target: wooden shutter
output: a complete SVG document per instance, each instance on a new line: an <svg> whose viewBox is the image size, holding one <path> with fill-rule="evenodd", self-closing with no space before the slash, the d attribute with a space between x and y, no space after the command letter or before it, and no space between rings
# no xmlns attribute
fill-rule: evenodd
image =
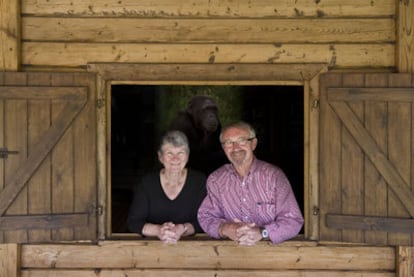
<svg viewBox="0 0 414 277"><path fill-rule="evenodd" d="M320 122L320 225L320 239L324 240L395 245L411 245L413 241L414 219L414 173L414 77L410 74L331 74L321 75Z"/></svg>
<svg viewBox="0 0 414 277"><path fill-rule="evenodd" d="M97 235L96 191L96 126L95 103L95 81L93 75L81 73L33 73L13 72L0 74L0 165L0 242L42 242L68 240L95 240Z"/></svg>

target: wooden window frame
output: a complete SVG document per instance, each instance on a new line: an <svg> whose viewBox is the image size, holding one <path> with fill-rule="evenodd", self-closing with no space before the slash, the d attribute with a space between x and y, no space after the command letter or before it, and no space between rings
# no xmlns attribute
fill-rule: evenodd
<svg viewBox="0 0 414 277"><path fill-rule="evenodd" d="M126 84L135 85L264 85L299 85L304 87L304 215L305 219L304 232L305 239L318 240L319 219L317 210L318 204L318 169L319 111L318 107L319 91L319 75L328 71L328 66L324 64L104 64L96 63L88 65L88 71L97 73L97 116L98 198L99 205L103 207L104 216L100 217L98 225L98 239L106 239L117 238L117 234L113 234L111 228L111 168L110 164L111 154L107 147L110 142L110 98L112 85Z"/></svg>

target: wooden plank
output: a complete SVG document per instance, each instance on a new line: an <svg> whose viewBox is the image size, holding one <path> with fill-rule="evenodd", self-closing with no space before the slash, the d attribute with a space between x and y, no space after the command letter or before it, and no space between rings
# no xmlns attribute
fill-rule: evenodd
<svg viewBox="0 0 414 277"><path fill-rule="evenodd" d="M54 100L77 101L82 101L85 96L85 87L61 87L39 86L26 87L18 86L2 86L0 89L0 97L4 99L17 99L24 100L30 98L34 98L37 100Z"/></svg>
<svg viewBox="0 0 414 277"><path fill-rule="evenodd" d="M311 240L317 240L319 237L319 216L317 207L319 206L319 136L320 124L319 120L320 114L319 104L320 94L320 86L319 82L321 74L328 71L328 67L326 66L321 69L317 75L308 81L304 81L305 93L304 103L309 103L304 108L305 119L304 137L305 153L309 154L308 158L305 155L305 167L304 176L308 176L308 179L305 178L304 203L305 211L304 215L305 219L305 237Z"/></svg>
<svg viewBox="0 0 414 277"><path fill-rule="evenodd" d="M56 215L55 214L41 215L19 216L12 216L0 217L0 230L17 230L21 229L25 230L38 229L54 229L66 227L84 227L88 225L89 213L78 214Z"/></svg>
<svg viewBox="0 0 414 277"><path fill-rule="evenodd" d="M21 1L0 0L0 71L18 71L20 67L21 58L21 42L21 34L20 5Z"/></svg>
<svg viewBox="0 0 414 277"><path fill-rule="evenodd" d="M74 175L75 177L74 166L75 162L74 157L74 142L73 125L72 121L54 147L51 153L52 164L53 164L51 175L52 181L52 197L51 201L52 205L52 213L70 213L74 212ZM56 241L73 240L74 238L74 230L69 226L67 227L52 231L52 240ZM60 121L59 115L69 103L53 101L52 104L52 123ZM53 80L52 85L61 87L60 76L54 77L57 78ZM82 104L82 110L85 106L87 102L86 98L83 106Z"/></svg>
<svg viewBox="0 0 414 277"><path fill-rule="evenodd" d="M412 112L413 114L412 106L414 101L402 101L398 102L390 102L387 107L389 115L387 124L388 134L388 139L387 143L388 153L387 159L393 164L396 172L400 175L402 180L407 184L407 188L411 191L413 181L411 177L412 160L413 156L412 139L411 135L413 130ZM398 193L393 190L388 193L388 216L393 217L412 217L410 210L405 204ZM401 74L401 76L395 75L390 75L389 80L389 86L400 87L409 87L414 93L414 88L412 82L412 76L409 74ZM392 233L387 237L391 245L412 245L411 236L408 234ZM411 198L411 203L414 204L414 198Z"/></svg>
<svg viewBox="0 0 414 277"><path fill-rule="evenodd" d="M331 105L342 120L343 123L359 143L362 149L363 149L367 156L376 167L406 208L412 217L414 214L414 194L410 189L410 188L401 176L396 170L394 166L387 158L374 142L370 134L366 130L347 105L342 102L331 102Z"/></svg>
<svg viewBox="0 0 414 277"><path fill-rule="evenodd" d="M334 277L395 277L395 273L388 272L344 271L326 271L322 270L314 271L308 271L282 270L278 271L258 270L176 270L167 269L163 270L145 270L138 269L134 270L99 270L99 277L121 277L125 276L132 277L157 277L161 276L176 277L191 277L195 276L204 277L209 277L213 276L220 277L232 277L236 276L241 277L313 277L327 276ZM71 277L75 276L80 277L96 277L96 270L28 270L24 269L21 273L21 277L52 277L56 276L63 277Z"/></svg>
<svg viewBox="0 0 414 277"><path fill-rule="evenodd" d="M320 158L319 173L320 177L319 196L319 207L315 207L316 209L315 213L319 215L319 227L320 235L319 239L338 241L342 240L341 231L334 229L327 228L325 214L330 213L341 213L342 207L341 196L340 173L341 163L340 165L341 133L341 123L328 103L328 86L340 86L342 82L342 77L338 74L331 74L329 75L321 75L320 88L321 92L320 101L320 131L319 135L320 143Z"/></svg>
<svg viewBox="0 0 414 277"><path fill-rule="evenodd" d="M53 124L48 131L42 136L41 143L38 143L35 149L33 149L31 156L25 161L8 181L6 187L0 192L0 215L3 215L14 200L14 199L24 187L26 183L31 176L34 170L39 166L42 161L48 154L60 138L62 134L70 124L76 115L82 108L85 103L69 103L60 114L58 120L55 121L60 124Z"/></svg>
<svg viewBox="0 0 414 277"><path fill-rule="evenodd" d="M314 19L236 19L232 20L226 19L163 19L109 18L24 17L22 23L22 39L28 41L82 42L143 43L274 43L278 44L285 43L347 43L351 42L368 43L391 43L395 41L395 21L391 18L380 18L346 19L326 19L322 18Z"/></svg>
<svg viewBox="0 0 414 277"><path fill-rule="evenodd" d="M5 188L0 193L0 199L7 191L14 190L14 185L13 180L19 171L20 165L25 163L27 159L27 143L28 137L27 128L28 112L26 100L16 100L13 99L5 101L5 145L9 150L19 152L15 155L9 155L5 164ZM0 215L16 215L27 214L27 201L28 197L27 192L27 187L23 186L19 189L19 194L13 195L13 199L8 199L5 202L9 204L6 211ZM12 231L5 232L5 240L8 242L27 242L27 232L19 230L21 231L11 232ZM0 205L3 205L3 200L0 200Z"/></svg>
<svg viewBox="0 0 414 277"><path fill-rule="evenodd" d="M345 229L350 229L373 230L387 232L411 233L414 228L414 220L412 219L377 217L359 216L347 215L343 215L327 214L326 217L327 217L326 221L328 228Z"/></svg>
<svg viewBox="0 0 414 277"><path fill-rule="evenodd" d="M384 87L366 88L362 88L357 87L353 88L329 88L329 101L345 101L349 102L360 101L372 101L395 102L401 102L414 101L413 88Z"/></svg>
<svg viewBox="0 0 414 277"><path fill-rule="evenodd" d="M96 119L97 124L96 129L98 134L96 143L97 151L97 187L98 206L102 207L105 216L98 216L98 226L97 239L102 240L113 234L111 228L112 222L111 213L107 213L104 211L112 211L112 202L107 200L111 198L111 190L107 187L112 187L111 178L108 176L112 176L111 167L107 165L107 160L110 155L111 151L107 151L108 140L110 141L107 134L108 128L111 128L111 115L107 112L105 107L112 101L106 99L107 91L111 91L111 82L105 80L101 74L97 74L96 89L96 103L105 103L97 108Z"/></svg>
<svg viewBox="0 0 414 277"><path fill-rule="evenodd" d="M400 277L413 276L414 272L414 267L413 269L414 261L414 257L413 253L414 249L413 247L398 246L396 249L397 258L396 262L397 264L396 277Z"/></svg>
<svg viewBox="0 0 414 277"><path fill-rule="evenodd" d="M172 82L193 81L195 76L199 77L198 81L221 81L226 83L233 82L245 82L257 84L259 82L288 82L302 84L304 80L309 80L313 78L323 70L327 70L326 64L144 64L101 64L97 63L88 65L88 71L98 73L100 78L107 79L113 82L124 81L165 82Z"/></svg>
<svg viewBox="0 0 414 277"><path fill-rule="evenodd" d="M364 169L365 168L364 193L365 213L366 216L378 216L387 217L387 184L378 171L369 159L365 159ZM386 142L387 140L387 135L385 123L387 115L385 102L378 99L365 104L365 118L364 123L367 130L372 136L373 139L383 153L387 154ZM387 78L386 74L366 74L365 77L367 87L387 87ZM373 244L382 244L387 241L387 233L373 230L367 230L365 233L365 242Z"/></svg>
<svg viewBox="0 0 414 277"><path fill-rule="evenodd" d="M358 144L346 128L342 127L341 132L342 141L341 146L341 190L342 214L361 215L363 214L364 204L363 192L364 166L364 156L362 151ZM342 229L342 240L348 242L364 242L364 235L361 230L351 229ZM344 74L343 76L342 85L346 87L353 86L364 86L364 78L362 74L355 73L357 74ZM353 102L349 104L354 113L360 120L364 118L364 106L362 102ZM348 174L348 172L352 172L352 174Z"/></svg>
<svg viewBox="0 0 414 277"><path fill-rule="evenodd" d="M51 160L49 155L44 160L31 178L27 186L29 198L28 205L28 214L51 214L51 191L50 176ZM35 100L29 101L29 125L28 130L29 134L28 145L28 154L30 155L33 148L40 137L51 125L50 117L51 111L51 102L47 99L42 100ZM42 73L33 73L28 75L28 86L50 86L50 75ZM28 241L51 241L51 234L50 230L28 230Z"/></svg>
<svg viewBox="0 0 414 277"><path fill-rule="evenodd" d="M378 0L374 2L367 0L354 1L350 0L308 1L297 1L283 0L275 2L270 0L244 1L219 0L206 1L200 0L191 0L175 2L166 0L154 1L148 1L124 0L121 2L117 1L97 0L93 1L73 0L38 0L36 1L24 1L22 7L22 14L78 16L120 16L143 17L296 17L300 16L325 17L342 17L346 16L369 17L375 16L386 17L395 15L396 4L394 0Z"/></svg>
<svg viewBox="0 0 414 277"><path fill-rule="evenodd" d="M55 269L128 269L200 269L242 270L246 269L265 270L317 270L322 268L326 270L341 270L386 271L391 272L395 270L395 250L391 247L383 247L355 246L351 247L329 246L308 247L304 246L287 246L290 244L272 245L267 242L261 242L253 247L240 246L231 241L214 240L210 241L182 241L174 245L166 245L159 241L145 240L147 241L124 241L103 243L99 245L83 244L46 244L40 245L28 244L22 245L22 268L45 269L53 267Z"/></svg>
<svg viewBox="0 0 414 277"><path fill-rule="evenodd" d="M396 60L396 64L398 72L414 72L414 53L412 45L414 45L414 32L410 31L414 29L414 19L413 21L414 14L414 5L413 1L398 1L398 16L397 25L396 29L398 34L396 46L396 52L397 56Z"/></svg>
<svg viewBox="0 0 414 277"><path fill-rule="evenodd" d="M73 178L74 184L74 213L85 213L85 208L89 207L90 214L87 222L82 226L76 226L82 228L75 228L75 239L95 238L97 231L97 216L104 217L104 211L98 215L97 208L97 178L96 174L97 170L97 164L96 131L96 94L95 80L92 75L80 75L75 78L75 83L83 83L88 84L88 100L82 112L82 115L78 117L72 126L74 149L74 170L75 174Z"/></svg>
<svg viewBox="0 0 414 277"><path fill-rule="evenodd" d="M1 276L4 277L15 277L20 276L20 248L18 244L0 244L0 262Z"/></svg>
<svg viewBox="0 0 414 277"><path fill-rule="evenodd" d="M5 145L5 124L4 126L5 118L4 120L5 113L4 100L0 98L0 145L3 146ZM0 159L0 191L4 190L5 184L5 161L4 159ZM4 232L0 231L0 243L4 243ZM3 79L4 75L0 75L0 85L3 85L4 78Z"/></svg>
<svg viewBox="0 0 414 277"><path fill-rule="evenodd" d="M323 63L335 68L348 67L391 67L395 66L394 44L388 44L277 44L243 44L235 46L234 44L139 44L125 43L121 44L103 43L84 43L24 42L22 46L22 64L26 66L57 66L80 67L90 63L226 63Z"/></svg>

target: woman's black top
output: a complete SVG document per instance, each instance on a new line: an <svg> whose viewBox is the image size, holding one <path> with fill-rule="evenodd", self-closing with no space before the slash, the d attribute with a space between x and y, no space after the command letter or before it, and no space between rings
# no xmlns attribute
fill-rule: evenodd
<svg viewBox="0 0 414 277"><path fill-rule="evenodd" d="M132 232L137 233L142 235L143 226L147 223L158 224L162 224L166 222L171 222L175 224L190 223L194 226L196 233L203 232L198 222L197 217L198 208L206 195L206 177L203 173L194 170L188 169L185 183L180 193L174 200L170 200L166 195L161 185L160 176L160 172L154 172L144 176L135 189L134 196L130 208L128 218L128 229Z"/></svg>

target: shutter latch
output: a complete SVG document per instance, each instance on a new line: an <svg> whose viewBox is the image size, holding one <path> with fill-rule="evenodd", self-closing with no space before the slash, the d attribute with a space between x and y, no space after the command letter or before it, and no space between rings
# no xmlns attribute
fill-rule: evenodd
<svg viewBox="0 0 414 277"><path fill-rule="evenodd" d="M16 151L10 151L6 148L0 148L0 158L3 159L7 159L9 154L17 154L20 152Z"/></svg>

